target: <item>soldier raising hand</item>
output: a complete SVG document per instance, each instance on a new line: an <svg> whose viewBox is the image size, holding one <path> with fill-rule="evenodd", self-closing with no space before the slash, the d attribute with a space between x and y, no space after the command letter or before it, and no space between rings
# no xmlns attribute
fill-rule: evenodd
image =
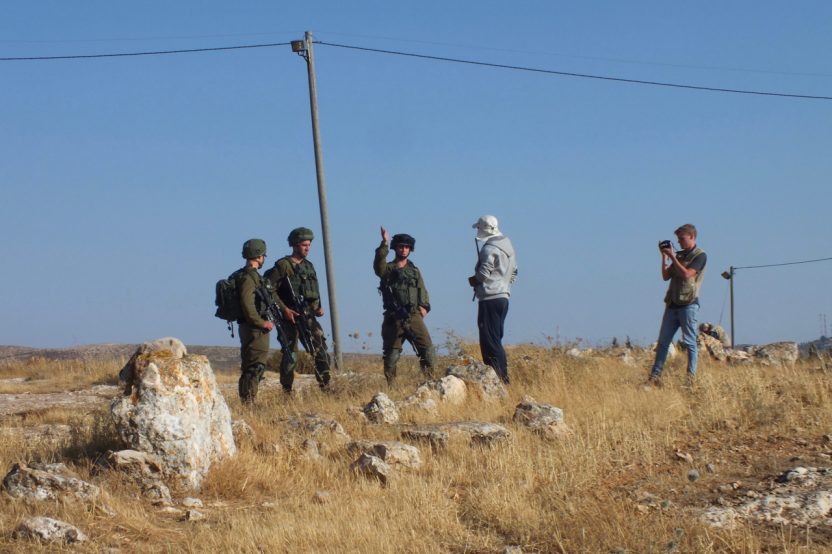
<svg viewBox="0 0 832 554"><path fill-rule="evenodd" d="M381 225L380 231L382 240L376 251L373 265L375 274L380 278L379 289L382 295L384 314L382 328L384 371L388 384L392 386L395 380L397 363L402 351L403 341L408 340L419 355L421 371L428 377L432 376L434 364L434 353L431 338L423 319L430 310L429 296L420 271L408 258L415 248L415 238L406 234L397 234L393 236L391 245L395 253L394 261L387 262L390 239L388 231Z"/></svg>

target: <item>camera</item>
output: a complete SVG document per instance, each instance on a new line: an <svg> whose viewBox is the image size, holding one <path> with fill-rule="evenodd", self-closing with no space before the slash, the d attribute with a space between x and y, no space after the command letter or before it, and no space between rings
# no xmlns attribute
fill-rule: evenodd
<svg viewBox="0 0 832 554"><path fill-rule="evenodd" d="M670 240L661 240L663 241L659 241L658 245L659 249L672 249L672 244Z"/></svg>

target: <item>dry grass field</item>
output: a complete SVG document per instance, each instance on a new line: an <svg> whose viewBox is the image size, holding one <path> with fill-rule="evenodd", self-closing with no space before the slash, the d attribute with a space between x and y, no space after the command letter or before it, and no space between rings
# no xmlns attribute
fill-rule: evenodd
<svg viewBox="0 0 832 554"><path fill-rule="evenodd" d="M110 516L94 506L50 503L27 504L3 494L0 501L0 552L28 552L41 548L35 543L12 539L11 532L26 515L51 516L77 525L91 540L67 552L447 552L496 553L517 544L526 552L651 553L688 552L832 552L832 528L743 524L730 531L703 524L698 515L721 498L741 498L794 466L832 467L832 375L807 361L792 369L754 366L732 367L703 359L697 385L685 389L682 361L670 362L662 389L643 390L649 359L645 354L633 367L607 355L571 359L558 348L515 346L509 352L513 382L506 400L472 399L459 406L440 405L438 414L414 413L405 416L405 423L474 420L498 422L513 432L509 443L487 447L452 440L447 450L434 452L420 445L424 465L416 470L399 469L388 487L353 475L348 468L353 459L344 448L329 448L319 460L308 456L300 438L286 423L292 415L313 412L336 418L352 438L399 439L400 426L368 424L349 409L365 404L383 385L380 359L359 361L350 371L372 374L372 379L337 380L333 394L311 390L287 399L277 388L262 392L254 409L242 408L235 394L225 393L235 418L243 418L255 431L256 439L241 443L237 457L214 468L199 494L206 519L194 523L163 512L141 497L136 486L114 471L94 472L95 461L107 451L120 449L106 404L84 411L61 408L3 417L3 428L66 423L73 433L62 442L26 442L20 434L5 434L0 448L0 465L5 473L17 461L62 461L104 490L104 503L116 513ZM120 362L33 361L0 365L0 393L49 392L116 383ZM563 409L570 434L548 441L511 422L515 407L525 394ZM419 382L414 359L409 358L400 366L401 382L389 394L396 401L410 394ZM236 382L235 373L218 373L220 383ZM686 476L691 468L698 469L702 477L693 483ZM692 461L681 460L676 451L691 455ZM315 496L320 490L330 494L322 501ZM441 369L455 361L444 358Z"/></svg>

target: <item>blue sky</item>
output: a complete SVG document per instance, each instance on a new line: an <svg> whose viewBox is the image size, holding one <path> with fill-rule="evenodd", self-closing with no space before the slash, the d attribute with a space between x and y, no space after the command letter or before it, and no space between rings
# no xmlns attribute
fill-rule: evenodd
<svg viewBox="0 0 832 554"><path fill-rule="evenodd" d="M379 225L417 237L413 261L423 270L434 308L427 320L438 344L449 331L474 339L476 310L466 280L476 260L471 225L483 213L495 213L518 251L520 270L507 325L509 342L583 339L594 343L627 336L648 343L657 335L664 291L656 244L684 222L695 222L709 257L700 319L728 321L727 282L718 276L726 267L829 257L832 102L690 91L535 74L352 51L318 44L316 51L319 103L344 350L377 349L382 308L371 266ZM0 62L0 233L2 306L0 344L56 346L105 342L136 342L172 334L191 344L236 345L213 314L213 283L241 265L240 246L250 236L267 240L271 262L288 251L285 236L297 225L320 230L304 61L285 47L226 52L91 60ZM0 16L0 57L128 52L290 41L310 30L323 41L558 70L723 87L832 96L832 6L827 2L745 2L678 5L665 2L528 2L310 3L142 2L55 2L10 3ZM832 262L741 272L735 277L738 342L817 338L819 313L832 314ZM310 258L324 275L322 246L316 241Z"/></svg>

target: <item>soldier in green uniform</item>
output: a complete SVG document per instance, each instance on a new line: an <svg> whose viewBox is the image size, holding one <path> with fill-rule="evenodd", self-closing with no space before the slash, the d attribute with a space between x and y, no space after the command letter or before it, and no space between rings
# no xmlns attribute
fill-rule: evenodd
<svg viewBox="0 0 832 554"><path fill-rule="evenodd" d="M415 246L415 239L408 234L398 234L393 236L391 245L395 252L395 259L387 263L389 234L385 228L381 227L382 244L376 249L373 266L375 274L380 278L380 289L382 295L384 312L382 329L384 372L388 385L392 386L395 380L397 362L401 354L404 340L408 340L416 350L420 360L420 366L426 377L432 378L434 363L434 353L431 338L423 319L430 310L429 296L420 271L408 258Z"/></svg>
<svg viewBox="0 0 832 554"><path fill-rule="evenodd" d="M270 295L258 271L263 266L266 256L266 244L263 240L254 238L245 242L242 249L242 255L246 260L246 265L236 273L236 279L242 318L238 320L241 349L241 375L238 388L240 398L245 403L253 403L257 394L259 382L262 378L266 368L266 361L269 350L269 336L274 324L263 317Z"/></svg>
<svg viewBox="0 0 832 554"><path fill-rule="evenodd" d="M330 364L324 332L316 318L324 315L316 272L312 263L307 260L314 234L309 228L300 227L291 231L288 237L288 241L293 253L280 259L264 275L283 303L290 309L286 316L290 324L286 326L287 344L283 345L283 353L280 369L280 380L284 391L291 393L294 377L294 371L297 364L297 346L299 338L298 326L305 325L311 337L312 348L309 353L314 357L315 375L321 390L327 390L330 380Z"/></svg>

